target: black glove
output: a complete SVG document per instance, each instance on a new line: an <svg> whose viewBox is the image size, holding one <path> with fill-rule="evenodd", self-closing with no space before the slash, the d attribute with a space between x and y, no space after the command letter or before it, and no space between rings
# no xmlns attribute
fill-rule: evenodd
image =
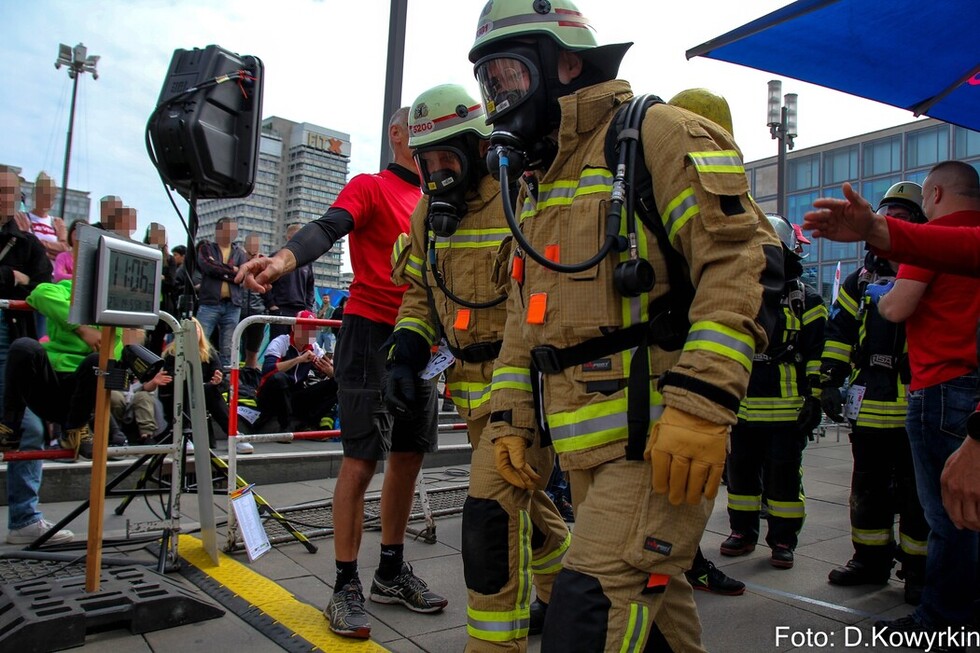
<svg viewBox="0 0 980 653"><path fill-rule="evenodd" d="M835 387L823 387L820 402L824 412L830 419L836 423L841 423L845 421L841 411L843 403L842 395L839 388Z"/></svg>
<svg viewBox="0 0 980 653"><path fill-rule="evenodd" d="M389 369L384 398L386 406L393 415L400 417L408 416L414 412L416 400L416 380L417 376L407 364L392 364Z"/></svg>
<svg viewBox="0 0 980 653"><path fill-rule="evenodd" d="M813 430L820 424L821 418L821 400L811 395L807 395L803 397L804 401L798 415L797 424L802 433L811 439Z"/></svg>

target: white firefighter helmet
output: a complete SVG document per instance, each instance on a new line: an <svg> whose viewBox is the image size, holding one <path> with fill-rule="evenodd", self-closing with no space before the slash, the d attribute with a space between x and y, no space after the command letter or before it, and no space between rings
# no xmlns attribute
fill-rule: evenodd
<svg viewBox="0 0 980 653"><path fill-rule="evenodd" d="M891 205L899 205L911 212L911 222L926 223L925 215L922 210L922 189L919 184L909 181L901 181L891 186L882 197L877 208L879 213Z"/></svg>

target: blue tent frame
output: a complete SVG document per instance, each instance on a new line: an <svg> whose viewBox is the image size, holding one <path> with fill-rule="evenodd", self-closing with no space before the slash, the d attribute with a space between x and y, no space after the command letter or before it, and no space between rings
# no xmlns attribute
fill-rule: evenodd
<svg viewBox="0 0 980 653"><path fill-rule="evenodd" d="M980 3L975 0L943 0L935 3L907 0L800 0L687 51L687 59L702 56L778 74L887 104L980 132L980 49L975 31L980 23Z"/></svg>

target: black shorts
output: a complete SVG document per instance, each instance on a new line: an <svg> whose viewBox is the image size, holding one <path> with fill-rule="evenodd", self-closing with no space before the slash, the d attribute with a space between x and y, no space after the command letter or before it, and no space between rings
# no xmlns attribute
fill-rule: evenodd
<svg viewBox="0 0 980 653"><path fill-rule="evenodd" d="M341 440L345 457L372 460L384 460L389 451L423 453L436 451L438 444L437 394L433 382L420 383L418 390L424 394L419 399L419 410L411 416L396 419L385 408L383 398L386 377L384 344L392 333L394 327L358 316L345 314L336 345L334 361L341 425Z"/></svg>

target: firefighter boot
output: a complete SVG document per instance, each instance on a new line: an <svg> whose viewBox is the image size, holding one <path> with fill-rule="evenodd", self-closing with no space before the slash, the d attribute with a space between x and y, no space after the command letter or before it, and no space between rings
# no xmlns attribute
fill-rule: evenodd
<svg viewBox="0 0 980 653"><path fill-rule="evenodd" d="M830 584L841 586L853 586L869 584L882 585L888 583L892 563L882 564L867 564L855 559L850 559L845 566L836 568L829 573L828 580Z"/></svg>
<svg viewBox="0 0 980 653"><path fill-rule="evenodd" d="M756 542L747 540L744 534L737 532L732 532L730 536L720 545L720 554L731 557L746 555L755 550Z"/></svg>
<svg viewBox="0 0 980 653"><path fill-rule="evenodd" d="M904 562L901 569L897 575L905 581L904 596L905 603L916 607L921 601L924 583L924 564L920 564Z"/></svg>

